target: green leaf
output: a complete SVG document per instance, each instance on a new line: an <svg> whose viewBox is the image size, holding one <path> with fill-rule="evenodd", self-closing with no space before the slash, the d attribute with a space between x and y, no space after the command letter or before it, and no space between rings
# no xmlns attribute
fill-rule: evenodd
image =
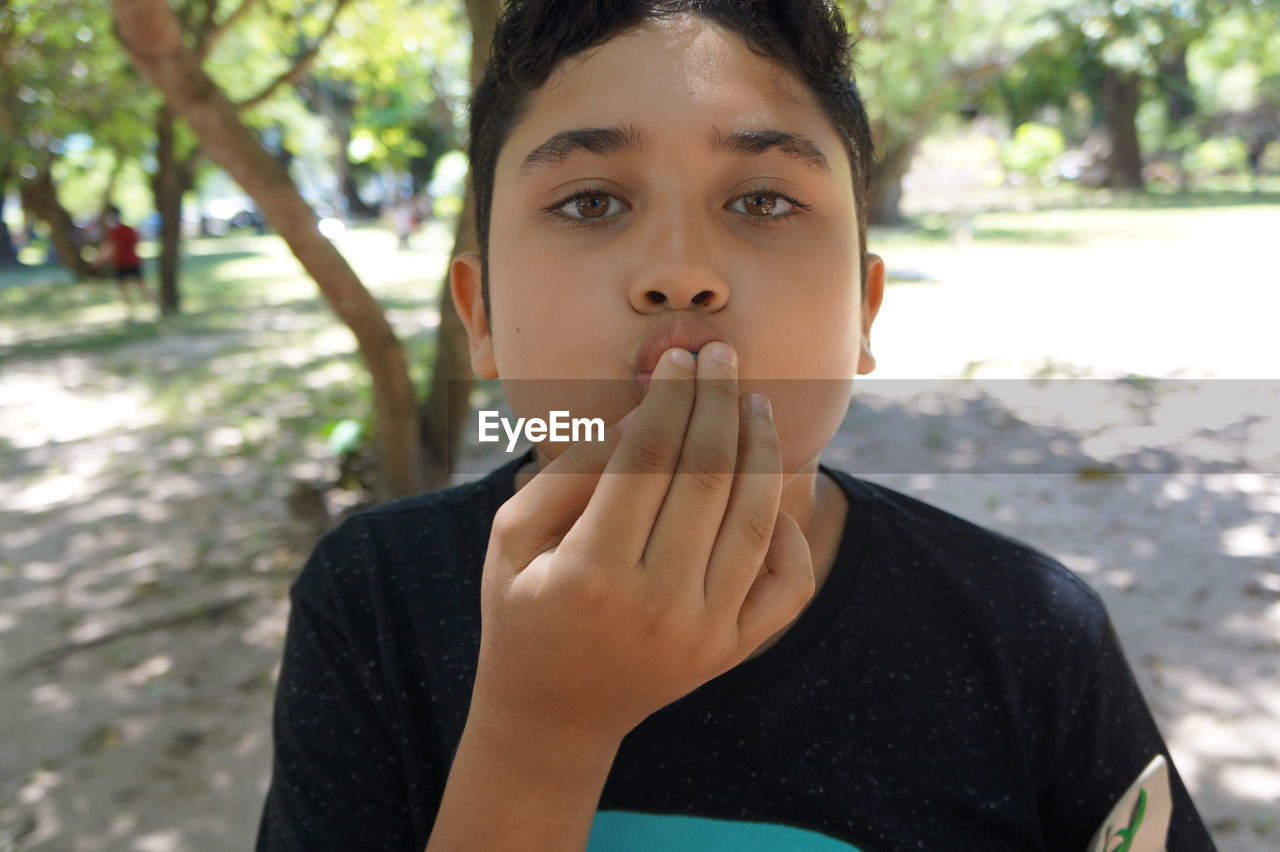
<svg viewBox="0 0 1280 852"><path fill-rule="evenodd" d="M360 422L352 419L346 419L337 422L328 435L328 445L331 452L337 457L355 451L361 443L363 430Z"/></svg>

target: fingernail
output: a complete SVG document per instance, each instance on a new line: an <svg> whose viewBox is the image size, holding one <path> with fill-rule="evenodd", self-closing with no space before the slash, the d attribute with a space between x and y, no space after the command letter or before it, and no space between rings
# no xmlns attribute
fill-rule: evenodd
<svg viewBox="0 0 1280 852"><path fill-rule="evenodd" d="M749 405L752 411L763 416L767 417L771 416L771 405L767 397L759 393L752 393L749 398Z"/></svg>
<svg viewBox="0 0 1280 852"><path fill-rule="evenodd" d="M735 368L737 360L735 351L726 343L719 341L714 341L707 344L702 350L712 358L731 368Z"/></svg>
<svg viewBox="0 0 1280 852"><path fill-rule="evenodd" d="M681 348L677 348L669 351L671 351L670 357L672 362L687 369L692 369L696 365L692 354L687 350Z"/></svg>

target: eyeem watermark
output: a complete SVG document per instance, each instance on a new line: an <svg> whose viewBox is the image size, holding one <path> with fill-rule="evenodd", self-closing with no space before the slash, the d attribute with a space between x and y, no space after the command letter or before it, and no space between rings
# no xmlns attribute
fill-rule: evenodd
<svg viewBox="0 0 1280 852"><path fill-rule="evenodd" d="M603 418L569 418L568 410L551 410L549 421L538 418L518 418L513 427L510 421L495 410L483 410L479 413L479 442L500 442L501 436L496 433L499 427L506 433L508 440L506 452L512 452L521 434L531 442L538 443L543 441L560 442L578 442L582 440L604 441L605 426Z"/></svg>

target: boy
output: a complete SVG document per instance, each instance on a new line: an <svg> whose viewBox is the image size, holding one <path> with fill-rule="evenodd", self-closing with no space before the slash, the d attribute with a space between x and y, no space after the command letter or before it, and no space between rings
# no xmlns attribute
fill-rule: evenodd
<svg viewBox="0 0 1280 852"><path fill-rule="evenodd" d="M816 461L848 408L851 375L874 369L869 333L884 291L883 263L864 251L866 182L871 153L865 112L848 78L848 42L841 16L822 2L540 1L508 4L472 108L472 163L480 254L455 257L450 286L480 376L501 379L517 414L545 413L560 379L611 379L583 408L610 423L603 441L540 445L475 482L391 504L353 518L321 542L296 582L276 705L274 773L259 832L259 849L512 849L1029 850L1158 849L1214 848L1176 770L1164 788L1139 776L1172 764L1098 597L1064 567L1029 547Z"/></svg>
<svg viewBox="0 0 1280 852"><path fill-rule="evenodd" d="M150 297L142 276L142 261L137 252L139 237L137 231L123 222L119 208L113 205L107 208L104 224L104 233L97 260L97 265L110 267L131 320L134 314L134 304L129 289L135 285L144 303Z"/></svg>

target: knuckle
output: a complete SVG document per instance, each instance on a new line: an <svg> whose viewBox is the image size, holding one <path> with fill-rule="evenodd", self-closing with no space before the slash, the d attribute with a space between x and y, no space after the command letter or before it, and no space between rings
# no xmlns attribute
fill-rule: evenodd
<svg viewBox="0 0 1280 852"><path fill-rule="evenodd" d="M590 464L583 452L576 448L570 448L562 454L563 461L561 463L564 473L575 474L584 474L593 472Z"/></svg>
<svg viewBox="0 0 1280 852"><path fill-rule="evenodd" d="M760 549L767 548L770 544L775 526L775 519L767 514L759 511L749 511L742 518L740 528L744 537L752 547Z"/></svg>
<svg viewBox="0 0 1280 852"><path fill-rule="evenodd" d="M634 438L625 456L627 463L634 471L642 473L660 472L667 469L675 453L675 447L661 434L650 431L635 433Z"/></svg>
<svg viewBox="0 0 1280 852"><path fill-rule="evenodd" d="M520 513L509 501L498 509L493 518L491 532L491 537L504 541L509 541L517 535L521 527L521 520Z"/></svg>
<svg viewBox="0 0 1280 852"><path fill-rule="evenodd" d="M779 439L776 429L772 423L769 423L760 431L758 440L759 444L772 454L776 454L779 450Z"/></svg>
<svg viewBox="0 0 1280 852"><path fill-rule="evenodd" d="M816 580L812 570L795 570L790 584L795 598L795 605L797 609L801 608L811 600L816 592Z"/></svg>
<svg viewBox="0 0 1280 852"><path fill-rule="evenodd" d="M576 604L581 607L581 612L599 612L605 608L612 594L611 584L606 581L605 573L598 571L586 571L575 578L573 594Z"/></svg>
<svg viewBox="0 0 1280 852"><path fill-rule="evenodd" d="M713 393L720 399L730 404L736 408L738 403L738 390L735 382L720 380L712 380L704 383L702 391L705 392L709 391Z"/></svg>
<svg viewBox="0 0 1280 852"><path fill-rule="evenodd" d="M708 492L716 491L727 482L732 469L730 460L723 452L712 447L702 446L685 447L681 459L680 472L687 474L692 482L702 490Z"/></svg>

